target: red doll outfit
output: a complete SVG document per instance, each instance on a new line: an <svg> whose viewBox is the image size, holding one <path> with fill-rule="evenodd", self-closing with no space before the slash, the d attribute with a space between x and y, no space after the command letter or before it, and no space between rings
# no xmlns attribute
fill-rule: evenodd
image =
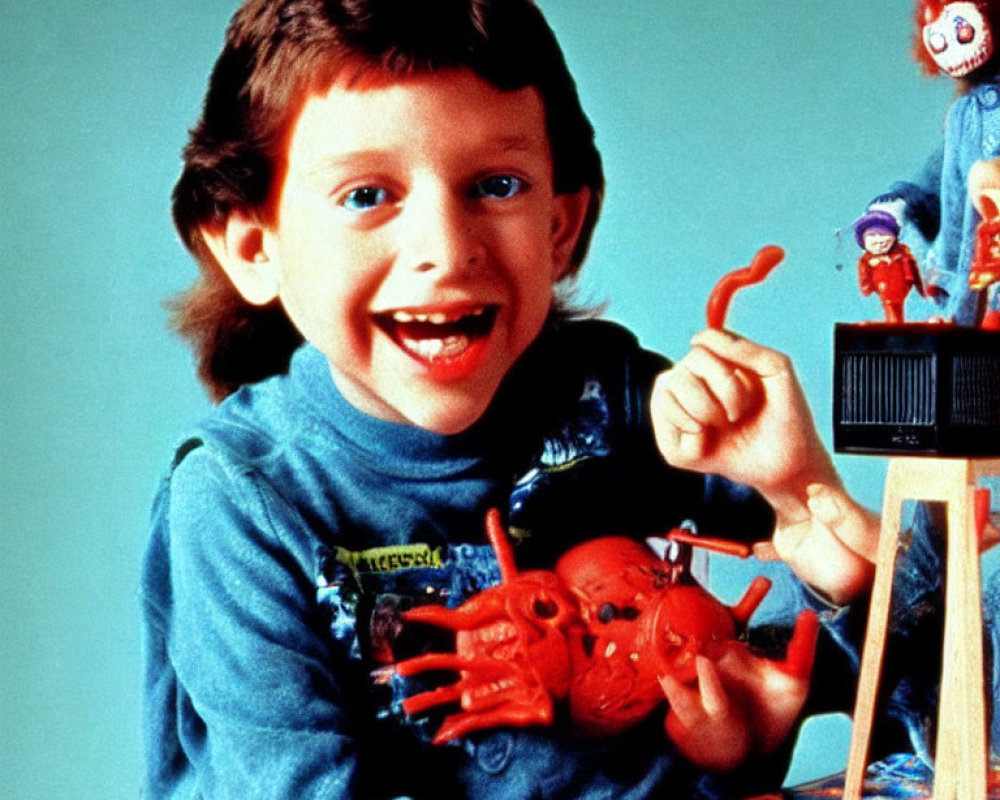
<svg viewBox="0 0 1000 800"><path fill-rule="evenodd" d="M861 293L866 296L876 291L882 302L887 321L891 323L903 322L903 307L904 301L911 288L916 287L919 294L924 295L924 290L917 264L908 247L897 241L886 254L863 253L858 262L858 276Z"/></svg>

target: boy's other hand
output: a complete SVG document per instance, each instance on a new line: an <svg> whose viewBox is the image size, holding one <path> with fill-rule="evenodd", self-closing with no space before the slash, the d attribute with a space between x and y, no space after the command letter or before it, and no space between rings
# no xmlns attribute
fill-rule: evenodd
<svg viewBox="0 0 1000 800"><path fill-rule="evenodd" d="M836 602L848 601L868 585L878 528L876 517L859 506L845 493L831 459L819 439L809 408L787 356L725 331L704 330L692 339L692 351L656 379L650 404L657 446L672 466L720 475L759 490L777 513L773 550L807 582Z"/></svg>
<svg viewBox="0 0 1000 800"><path fill-rule="evenodd" d="M692 338L692 350L672 367L659 376L654 387L651 407L656 440L663 456L674 466L722 475L737 482L752 485L766 495L798 492L804 502L806 485L837 480L831 460L818 439L812 417L787 356L727 332L708 329Z"/></svg>

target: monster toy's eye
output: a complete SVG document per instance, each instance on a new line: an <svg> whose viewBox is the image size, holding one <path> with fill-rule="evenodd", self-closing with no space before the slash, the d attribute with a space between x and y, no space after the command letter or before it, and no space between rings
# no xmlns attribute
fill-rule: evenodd
<svg viewBox="0 0 1000 800"><path fill-rule="evenodd" d="M558 606L556 602L549 598L541 598L535 600L533 606L534 614L541 619L552 619L558 614Z"/></svg>
<svg viewBox="0 0 1000 800"><path fill-rule="evenodd" d="M936 31L929 34L927 38L927 45L931 52L937 54L944 52L948 46L946 37L941 33Z"/></svg>
<svg viewBox="0 0 1000 800"><path fill-rule="evenodd" d="M955 28L957 41L961 44L969 44L975 38L975 28L966 20L960 16L955 18Z"/></svg>
<svg viewBox="0 0 1000 800"><path fill-rule="evenodd" d="M602 623L607 624L614 620L618 616L616 607L611 603L604 603L599 608L597 612L597 619Z"/></svg>

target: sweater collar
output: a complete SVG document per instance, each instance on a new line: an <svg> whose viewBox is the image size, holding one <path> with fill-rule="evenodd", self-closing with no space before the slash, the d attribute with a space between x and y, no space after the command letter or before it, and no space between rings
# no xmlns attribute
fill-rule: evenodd
<svg viewBox="0 0 1000 800"><path fill-rule="evenodd" d="M502 419L504 415L492 406L483 417L467 430L457 434L448 435L432 432L411 424L388 421L374 417L354 407L335 386L327 358L308 342L294 354L289 372L292 387L299 400L309 408L313 420L328 429L358 456L376 467L379 471L404 477L432 479L474 470L501 450L504 439Z"/></svg>

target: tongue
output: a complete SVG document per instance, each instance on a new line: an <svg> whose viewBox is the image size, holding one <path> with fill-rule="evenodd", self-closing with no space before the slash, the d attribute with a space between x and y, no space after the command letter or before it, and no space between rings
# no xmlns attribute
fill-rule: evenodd
<svg viewBox="0 0 1000 800"><path fill-rule="evenodd" d="M395 323L398 334L403 340L444 339L457 335L463 335L469 332L470 326L467 320L460 320L455 322L440 324L416 321Z"/></svg>

